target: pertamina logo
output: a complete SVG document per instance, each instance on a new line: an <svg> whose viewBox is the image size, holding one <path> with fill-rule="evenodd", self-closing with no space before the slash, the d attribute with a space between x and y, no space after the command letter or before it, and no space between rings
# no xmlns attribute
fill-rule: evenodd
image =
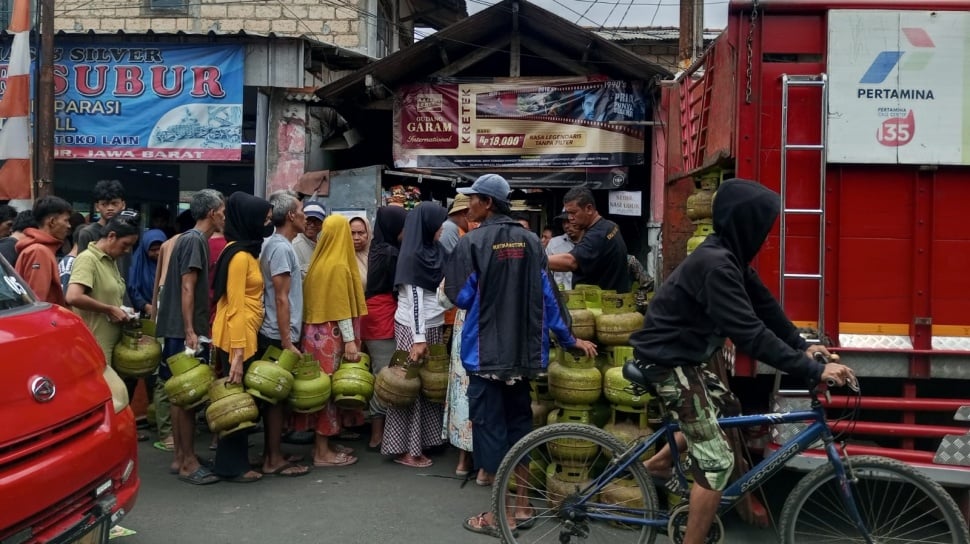
<svg viewBox="0 0 970 544"><path fill-rule="evenodd" d="M899 74L923 71L928 65L933 56L935 45L932 39L924 29L913 27L901 27L902 35L911 47L904 51L883 51L878 54L859 81L860 85L857 91L857 98L871 100L935 100L933 89L907 88L900 88ZM915 120L913 110L897 105L878 108L879 116L887 118L877 130L876 137L883 146L896 147L909 143L915 135ZM895 71L897 75L894 81L886 82Z"/></svg>

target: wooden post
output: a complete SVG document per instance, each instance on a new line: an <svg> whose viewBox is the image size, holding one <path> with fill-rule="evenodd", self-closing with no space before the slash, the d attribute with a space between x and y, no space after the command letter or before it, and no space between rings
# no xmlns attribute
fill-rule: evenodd
<svg viewBox="0 0 970 544"><path fill-rule="evenodd" d="M41 42L40 53L39 80L36 93L37 115L38 120L36 149L37 153L37 197L54 195L54 138L55 126L53 70L54 44L54 0L41 0L40 25Z"/></svg>
<svg viewBox="0 0 970 544"><path fill-rule="evenodd" d="M512 2L512 32L510 44L510 56L509 77L520 77L520 68L521 42L519 28L519 11L520 7L518 2Z"/></svg>

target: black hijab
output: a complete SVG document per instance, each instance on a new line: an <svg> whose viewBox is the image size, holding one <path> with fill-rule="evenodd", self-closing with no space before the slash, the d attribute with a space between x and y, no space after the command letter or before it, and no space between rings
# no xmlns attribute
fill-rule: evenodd
<svg viewBox="0 0 970 544"><path fill-rule="evenodd" d="M272 233L272 226L266 227L265 222L266 216L271 207L267 200L241 192L235 192L228 198L225 209L226 217L224 232L225 239L231 243L226 246L220 255L216 264L216 272L213 280L214 300L218 301L226 292L229 264L232 258L240 251L246 251L258 260L264 238Z"/></svg>
<svg viewBox="0 0 970 544"><path fill-rule="evenodd" d="M368 269L365 298L388 293L393 293L395 276L398 256L401 243L398 238L403 229L407 215L407 210L400 206L385 206L377 210L373 237L368 256Z"/></svg>
<svg viewBox="0 0 970 544"><path fill-rule="evenodd" d="M444 252L440 245L434 238L436 233L447 218L446 208L432 202L423 202L408 214L404 227L404 234L394 280L395 285L415 285L428 290L436 290L443 277Z"/></svg>

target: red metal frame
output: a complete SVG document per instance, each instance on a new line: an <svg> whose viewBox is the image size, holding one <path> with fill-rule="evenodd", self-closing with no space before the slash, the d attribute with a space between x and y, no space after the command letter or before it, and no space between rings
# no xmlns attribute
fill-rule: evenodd
<svg viewBox="0 0 970 544"><path fill-rule="evenodd" d="M932 463L933 453L915 450L916 439L965 432L963 427L917 423L917 412L953 412L965 402L960 399L919 398L916 385L932 378L932 357L970 357L970 351L933 350L933 325L970 325L965 280L960 274L970 266L970 238L961 209L970 198L969 169L962 167L879 166L856 164L828 165L824 207L827 211L824 287L826 334L838 343L841 323L902 325L912 341L912 349L839 348L847 363L860 354L908 356L908 376L900 380L899 397L863 397L861 409L900 411L899 420L890 424L859 421L855 432L900 437L902 449L850 446L850 452L888 455L905 461ZM758 22L750 29L752 1L734 1L730 5L727 29L691 70L703 74L698 80L685 77L667 90L670 106L667 126L677 126L667 137L667 175L664 184L663 270L668 273L685 258L684 244L692 228L682 209L694 186L689 175L720 167L734 170L736 176L757 180L777 192L780 187L781 73L813 75L826 72L828 9L970 10L970 0L760 0ZM814 208L808 196L818 194L817 165L806 167L810 159L789 153L789 206ZM789 222L786 260L794 264L788 271L812 266L807 247L817 255L817 224ZM786 283L786 312L796 321L813 321L818 314L817 294ZM791 142L812 142L809 127L818 125L822 105L791 95L801 101L798 112L790 114ZM766 284L777 293L780 241L775 230L753 264ZM740 355L735 360L736 376L754 376L758 370L754 360ZM746 102L749 69L751 100ZM764 53L778 54L767 61Z"/></svg>

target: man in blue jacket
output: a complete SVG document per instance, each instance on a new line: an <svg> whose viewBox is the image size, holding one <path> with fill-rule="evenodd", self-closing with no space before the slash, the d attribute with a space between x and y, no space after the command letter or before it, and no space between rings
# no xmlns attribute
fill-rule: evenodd
<svg viewBox="0 0 970 544"><path fill-rule="evenodd" d="M816 350L829 358L829 352L821 345L808 346L750 264L764 243L780 212L780 200L777 194L756 182L732 179L721 183L712 206L715 234L708 237L665 281L649 305L643 328L630 336L636 359L667 409L681 425L692 462L691 467L695 482L690 494L688 519L684 543L699 544L705 540L734 464L734 455L723 431L716 422L719 409L738 402L716 376L702 366L730 338L738 350L778 369L807 379L832 380L839 384L854 380L853 370L840 364L822 365L811 358ZM669 449L665 448L646 463L652 473L670 461ZM678 446L682 452L685 445L678 436Z"/></svg>
<svg viewBox="0 0 970 544"><path fill-rule="evenodd" d="M591 357L596 355L594 343L574 338L566 324L546 271L546 258L538 237L509 216L509 184L500 175L488 174L478 178L470 188L459 189L460 193L469 195L467 218L481 225L461 238L446 267L445 292L456 306L467 310L461 341L461 358L468 375L469 416L473 423L473 453L476 465L494 475L509 448L532 430L532 417L528 380L544 370L548 363L549 329L553 330L562 346L581 350ZM465 520L464 527L472 532L499 536L491 513L484 513ZM531 522L532 513L524 486L519 486L513 516L521 527ZM528 466L517 467L518 476L523 482L528 476Z"/></svg>

